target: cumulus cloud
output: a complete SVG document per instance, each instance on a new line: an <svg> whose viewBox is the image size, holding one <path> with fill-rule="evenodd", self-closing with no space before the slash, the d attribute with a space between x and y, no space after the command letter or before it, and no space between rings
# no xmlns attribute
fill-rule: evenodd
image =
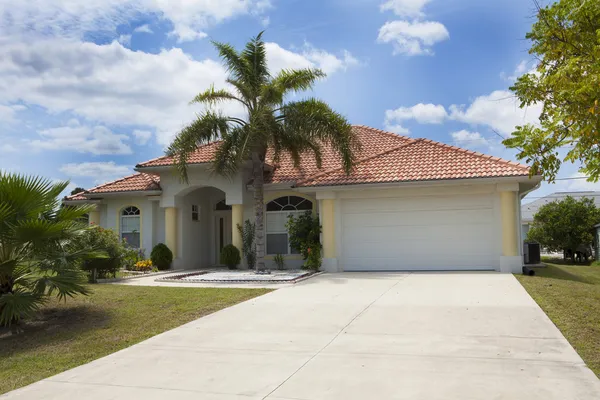
<svg viewBox="0 0 600 400"><path fill-rule="evenodd" d="M430 0L388 0L380 6L380 11L391 11L395 14L402 17L423 17L424 15L422 10L426 4L430 2Z"/></svg>
<svg viewBox="0 0 600 400"><path fill-rule="evenodd" d="M385 110L385 116L384 125L389 131L401 134L408 134L409 130L401 125L402 121L413 120L423 124L441 124L448 116L445 108L441 105L419 103L411 107L400 107L396 109Z"/></svg>
<svg viewBox="0 0 600 400"><path fill-rule="evenodd" d="M513 132L515 127L530 123L533 124L539 123L539 118L542 108L539 103L523 109L519 107L519 103L511 92L504 90L497 90L487 95L479 96L473 102L467 106L463 105L454 105L450 106L450 118L458 121L467 123L476 126L487 126L506 136Z"/></svg>
<svg viewBox="0 0 600 400"><path fill-rule="evenodd" d="M378 41L382 43L392 43L394 47L394 54L417 55L429 55L433 54L431 47L437 43L449 39L449 32L442 23L431 21L406 21L399 20L395 21L387 22L379 29Z"/></svg>
<svg viewBox="0 0 600 400"><path fill-rule="evenodd" d="M132 133L135 138L136 144L140 145L144 145L148 142L152 135L152 132L145 130L139 130L135 129Z"/></svg>
<svg viewBox="0 0 600 400"><path fill-rule="evenodd" d="M473 132L466 130L459 130L461 131L452 132L451 136L455 144L460 147L472 149L483 149L491 147L491 143L478 132Z"/></svg>
<svg viewBox="0 0 600 400"><path fill-rule="evenodd" d="M189 101L198 93L214 83L216 87L226 87L227 72L220 63L211 59L195 60L178 48L163 50L155 54L133 51L114 41L107 45L51 38L24 43L0 39L0 77L0 105L18 102L40 105L52 113L71 112L88 120L116 126L132 126L154 130L159 144L166 145L181 128L191 121L200 110L198 105L190 105ZM284 49L275 43L267 43L270 71L275 72L283 68L320 67L330 74L339 72L357 63L356 59L346 51L337 56L306 44L297 52ZM225 113L243 117L243 111L237 104L225 103L221 106Z"/></svg>
<svg viewBox="0 0 600 400"><path fill-rule="evenodd" d="M293 68L320 68L327 74L332 74L340 71L344 71L350 67L359 65L360 63L350 52L343 50L339 56L321 49L315 47L309 43L305 43L297 52L285 49L276 43L270 42L265 43L269 65L270 73L276 73L282 69Z"/></svg>
<svg viewBox="0 0 600 400"><path fill-rule="evenodd" d="M399 133L407 134L409 130L401 126L402 121L414 120L422 124L440 124L448 120L461 122L474 126L482 126L487 127L506 137L514 131L516 126L521 126L527 124L539 124L539 119L542 109L542 104L537 104L524 108L519 108L519 103L511 92L504 90L497 90L489 94L476 97L469 105L449 105L448 112L443 105L427 104L420 103L410 107L401 107L385 111L384 126L389 130ZM457 132L458 137L453 139L458 140L469 132L464 130Z"/></svg>
<svg viewBox="0 0 600 400"><path fill-rule="evenodd" d="M144 24L137 27L133 30L133 32L140 33L154 33L148 24Z"/></svg>
<svg viewBox="0 0 600 400"><path fill-rule="evenodd" d="M119 165L112 161L108 162L94 162L72 163L65 164L60 167L60 171L62 172L70 178L75 177L83 177L94 178L94 182L98 184L114 180L128 175L132 173L132 167L124 165Z"/></svg>
<svg viewBox="0 0 600 400"><path fill-rule="evenodd" d="M38 132L41 138L28 141L28 143L33 149L40 150L67 150L98 155L109 155L132 154L131 148L124 142L130 138L126 135L118 134L114 133L104 126L95 126L93 127L71 123L70 125L55 128L45 129Z"/></svg>
<svg viewBox="0 0 600 400"><path fill-rule="evenodd" d="M394 49L393 54L402 54L410 56L421 55L433 55L432 46L439 42L449 39L449 32L441 22L424 20L425 16L423 9L430 0L388 0L379 7L382 12L392 11L395 15L406 18L399 20L389 21L380 27L377 40L380 43L391 43Z"/></svg>
<svg viewBox="0 0 600 400"><path fill-rule="evenodd" d="M242 15L253 15L260 17L272 6L268 0L225 0L215 1L205 0L201 1L187 0L180 1L164 0L105 0L101 1L61 0L32 0L24 1L0 0L0 9L4 10L0 18L0 33L6 35L40 33L46 35L75 38L81 38L90 34L116 38L116 28L142 15L152 15L169 21L173 26L172 34L180 41L187 41L205 37L205 30L226 20Z"/></svg>
<svg viewBox="0 0 600 400"><path fill-rule="evenodd" d="M0 123L11 123L16 121L15 115L20 111L27 109L25 106L19 104L9 105L4 105L0 104Z"/></svg>

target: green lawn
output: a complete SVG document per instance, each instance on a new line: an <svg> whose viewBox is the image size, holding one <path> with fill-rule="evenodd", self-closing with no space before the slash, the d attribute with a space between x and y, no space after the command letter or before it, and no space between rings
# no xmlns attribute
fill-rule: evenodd
<svg viewBox="0 0 600 400"><path fill-rule="evenodd" d="M531 277L520 275L515 276L557 326L590 368L600 377L600 266L572 265L562 265L547 263L547 268L536 268L536 276Z"/></svg>
<svg viewBox="0 0 600 400"><path fill-rule="evenodd" d="M200 317L268 292L268 289L255 289L140 287L115 285L95 285L91 296L79 296L64 303L53 300L44 307L36 318L23 324L24 332L15 336L11 335L6 329L0 330L0 394L34 382L109 354Z"/></svg>

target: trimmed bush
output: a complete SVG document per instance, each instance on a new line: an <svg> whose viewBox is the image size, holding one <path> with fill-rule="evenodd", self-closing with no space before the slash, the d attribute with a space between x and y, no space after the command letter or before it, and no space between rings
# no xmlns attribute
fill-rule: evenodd
<svg viewBox="0 0 600 400"><path fill-rule="evenodd" d="M116 276L116 272L121 269L126 249L119 237L116 233L111 230L97 226L93 226L85 231L78 240L79 244L82 248L91 248L106 252L108 258L103 258L89 259L82 262L82 269L88 273L88 278L90 282L94 282L98 279L102 279Z"/></svg>
<svg viewBox="0 0 600 400"><path fill-rule="evenodd" d="M220 262L225 265L230 269L236 269L238 264L239 265L241 261L241 257L239 249L233 245L229 244L224 247L223 248L220 255Z"/></svg>
<svg viewBox="0 0 600 400"><path fill-rule="evenodd" d="M157 270L168 270L171 266L173 259L173 253L166 245L162 243L158 243L152 250L150 258L153 265L159 269Z"/></svg>

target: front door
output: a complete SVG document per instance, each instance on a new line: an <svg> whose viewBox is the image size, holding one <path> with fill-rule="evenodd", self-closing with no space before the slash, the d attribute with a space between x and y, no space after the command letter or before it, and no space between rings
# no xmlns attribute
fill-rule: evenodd
<svg viewBox="0 0 600 400"><path fill-rule="evenodd" d="M220 254L222 249L227 245L232 243L232 231L231 212L220 212L216 211L215 214L215 262L216 266L220 264Z"/></svg>

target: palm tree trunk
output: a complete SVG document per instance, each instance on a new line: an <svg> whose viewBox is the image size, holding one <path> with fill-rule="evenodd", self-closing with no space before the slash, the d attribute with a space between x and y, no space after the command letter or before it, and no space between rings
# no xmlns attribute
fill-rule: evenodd
<svg viewBox="0 0 600 400"><path fill-rule="evenodd" d="M264 161L262 160L257 152L253 152L252 155L253 180L254 194L255 218L256 260L255 268L256 272L265 271L265 263L264 259L265 253L264 215Z"/></svg>

